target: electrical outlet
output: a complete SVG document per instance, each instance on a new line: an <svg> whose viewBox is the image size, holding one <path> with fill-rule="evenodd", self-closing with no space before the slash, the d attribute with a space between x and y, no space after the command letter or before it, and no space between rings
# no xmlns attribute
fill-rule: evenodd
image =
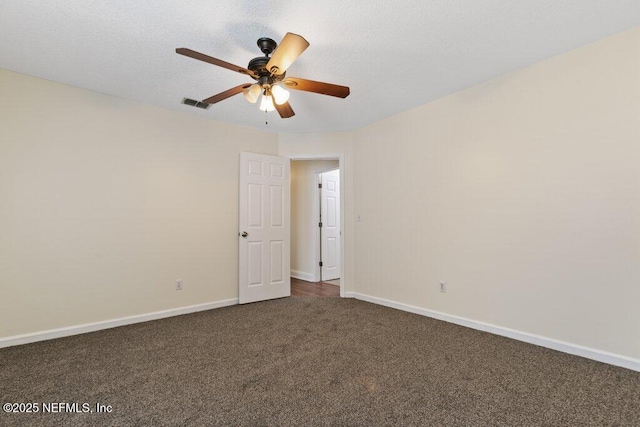
<svg viewBox="0 0 640 427"><path fill-rule="evenodd" d="M447 292L447 283L443 281L442 280L439 284L439 291L445 293Z"/></svg>
<svg viewBox="0 0 640 427"><path fill-rule="evenodd" d="M177 279L175 282L175 290L182 290L183 288L183 280L181 279Z"/></svg>

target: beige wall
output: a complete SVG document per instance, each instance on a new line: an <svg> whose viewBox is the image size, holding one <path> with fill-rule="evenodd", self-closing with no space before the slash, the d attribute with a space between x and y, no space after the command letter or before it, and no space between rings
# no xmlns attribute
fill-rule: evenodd
<svg viewBox="0 0 640 427"><path fill-rule="evenodd" d="M216 122L5 71L0 71L0 116L2 120L0 145L0 337L8 336L223 300L237 297L237 232L238 154L240 150L277 154L277 135ZM174 291L175 279L184 279L184 291Z"/></svg>
<svg viewBox="0 0 640 427"><path fill-rule="evenodd" d="M319 172L338 168L338 160L308 160L304 161L291 161L291 266L292 274L304 280L311 280L315 276L314 249L315 236L318 225L319 211L314 213L314 207L319 208L319 203L314 203L314 175Z"/></svg>
<svg viewBox="0 0 640 427"><path fill-rule="evenodd" d="M362 215L362 222L355 222L356 292L640 359L640 28L549 60L355 131L355 180L353 193L354 213ZM448 281L448 293L438 293L438 281Z"/></svg>

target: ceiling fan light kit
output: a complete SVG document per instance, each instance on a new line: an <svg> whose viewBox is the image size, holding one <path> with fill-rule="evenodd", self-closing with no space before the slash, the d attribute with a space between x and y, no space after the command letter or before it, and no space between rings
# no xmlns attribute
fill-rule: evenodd
<svg viewBox="0 0 640 427"><path fill-rule="evenodd" d="M275 106L273 100L271 96L265 93L266 94L263 94L260 106L260 110L263 111L268 112L273 111L275 110Z"/></svg>
<svg viewBox="0 0 640 427"><path fill-rule="evenodd" d="M273 85L271 88L271 94L276 104L281 105L288 101L290 94L287 90L283 88L279 85Z"/></svg>
<svg viewBox="0 0 640 427"><path fill-rule="evenodd" d="M261 87L257 84L254 84L249 87L245 89L243 89L243 94L248 102L252 103L256 103L262 91Z"/></svg>
<svg viewBox="0 0 640 427"><path fill-rule="evenodd" d="M264 37L257 40L257 45L265 56L252 59L246 68L241 67L195 51L187 48L176 48L176 53L247 75L256 81L256 83L239 85L201 101L208 104L214 104L242 92L247 102L256 103L261 94L260 110L266 112L276 110L282 118L289 118L295 114L288 101L291 93L282 86L292 89L310 92L342 98L346 98L350 93L349 87L292 77L286 78L286 71L290 66L307 48L309 44L303 37L292 33L287 33L279 45L272 39Z"/></svg>

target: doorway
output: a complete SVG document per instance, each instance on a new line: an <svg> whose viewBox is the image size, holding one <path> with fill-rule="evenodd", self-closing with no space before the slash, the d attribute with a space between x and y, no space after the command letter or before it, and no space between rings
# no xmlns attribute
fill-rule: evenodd
<svg viewBox="0 0 640 427"><path fill-rule="evenodd" d="M343 264L344 254L344 241L342 229L344 187L340 179L343 165L341 156L314 158L291 158L291 263L292 293L295 289L294 284L310 290L310 285L336 287L340 295L344 296ZM324 280L332 280L329 285ZM324 195L322 190L327 190ZM324 188L319 187L322 183Z"/></svg>

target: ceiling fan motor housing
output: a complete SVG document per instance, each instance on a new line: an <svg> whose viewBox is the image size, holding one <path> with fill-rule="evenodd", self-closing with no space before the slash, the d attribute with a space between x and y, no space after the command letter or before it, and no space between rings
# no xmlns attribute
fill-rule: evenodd
<svg viewBox="0 0 640 427"><path fill-rule="evenodd" d="M262 86L269 86L285 78L285 73L278 76L272 75L272 73L266 68L271 58L268 56L276 49L277 44L272 38L262 37L257 42L258 46L265 55L266 56L253 58L249 63L247 67L250 70L254 72L257 77L253 77Z"/></svg>
<svg viewBox="0 0 640 427"><path fill-rule="evenodd" d="M261 75L269 72L266 70L266 66L270 59L269 57L256 57L249 62L247 68L252 71L258 75Z"/></svg>

